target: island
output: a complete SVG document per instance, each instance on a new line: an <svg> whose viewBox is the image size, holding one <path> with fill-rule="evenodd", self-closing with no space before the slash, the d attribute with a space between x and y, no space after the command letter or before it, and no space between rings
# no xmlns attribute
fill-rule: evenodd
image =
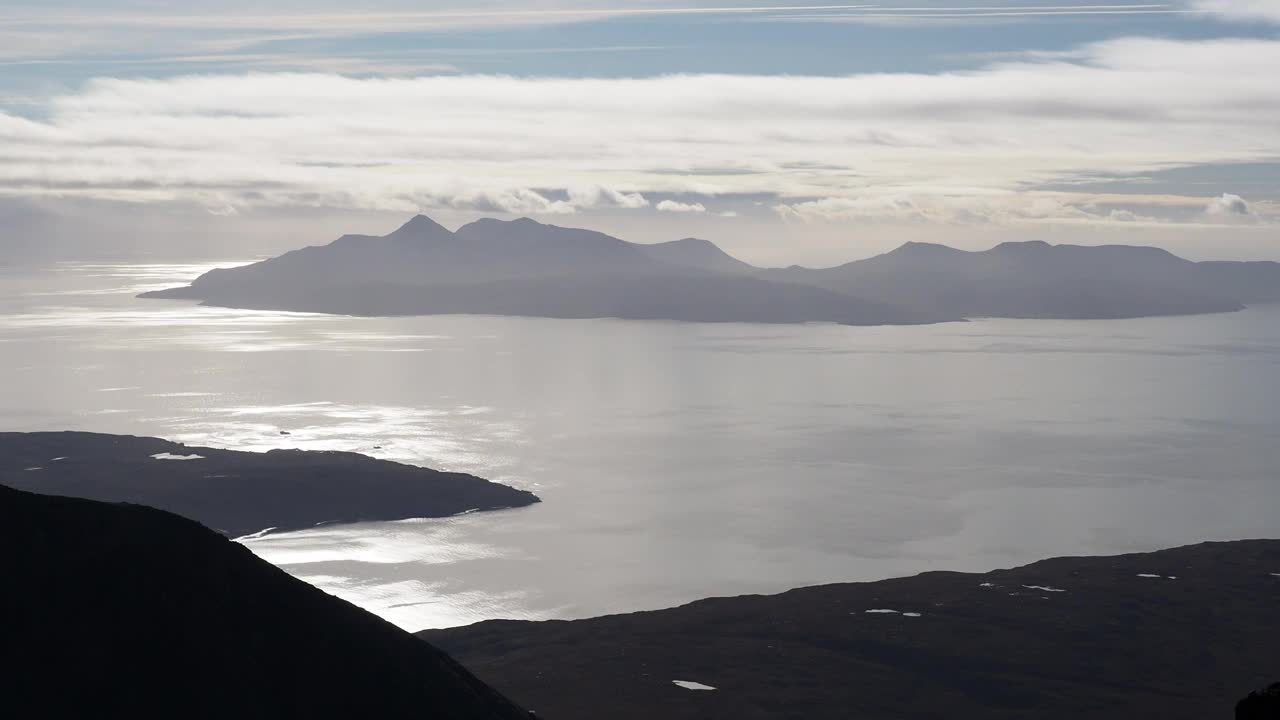
<svg viewBox="0 0 1280 720"><path fill-rule="evenodd" d="M0 714L5 717L220 718L437 718L441 720L527 720L531 717L439 650L371 614L292 577L255 556L250 550L189 520L152 508L30 493L0 486L0 537L5 596L0 662L5 668Z"/></svg>
<svg viewBox="0 0 1280 720"><path fill-rule="evenodd" d="M156 438L77 432L0 433L0 484L40 493L149 505L187 517L232 538L267 531L299 530L321 524L445 517L465 512L523 507L540 501L531 493L462 473L442 472L344 452L277 450L261 453L188 446Z"/></svg>
<svg viewBox="0 0 1280 720"><path fill-rule="evenodd" d="M880 301L918 309L948 307L968 318L990 317L1040 319L1107 319L1235 312L1252 303L1280 301L1280 264L1273 262L1191 262L1160 248L1122 245L1054 245L1041 241L1006 242L986 250L967 251L932 243L909 242L888 253L832 268L816 269L796 267L763 271L762 276L773 280L804 283L840 292L855 292Z"/></svg>
<svg viewBox="0 0 1280 720"><path fill-rule="evenodd" d="M543 224L528 218L506 221L486 217L451 231L421 214L385 236L348 235L326 245L308 247L245 266L211 270L184 286L143 293L142 298L192 300L223 307L369 316L467 314L719 322L791 323L826 322L853 325L913 325L981 318L1108 319L1233 312L1251 303L1280 301L1280 262L1187 261L1159 248L1112 245L1052 245L1041 241L1009 242L977 253L930 243L910 242L888 253L830 268L759 268L732 257L710 241L694 238L654 244L631 243L599 232Z"/></svg>
<svg viewBox="0 0 1280 720"><path fill-rule="evenodd" d="M142 298L189 299L224 307L369 316L464 314L714 322L795 323L826 322L853 325L917 324L961 320L955 313L899 307L803 283L778 282L746 272L711 243L687 240L657 247L630 243L598 232L547 225L526 218L510 221L483 218L452 232L422 215L386 236L349 235L323 246L307 247L251 265L209 271L187 286L143 293Z"/></svg>
<svg viewBox="0 0 1280 720"><path fill-rule="evenodd" d="M1202 544L1156 552L1104 557L1059 558L982 574L935 572L887 581L809 587L775 595L707 599L672 609L571 621L489 621L465 627L419 632L512 699L558 720L621 720L731 718L746 720L948 719L959 718L1098 720L1230 718L1236 702L1280 678L1275 649L1280 647L1280 539ZM1259 694L1245 706L1262 706L1266 699Z"/></svg>

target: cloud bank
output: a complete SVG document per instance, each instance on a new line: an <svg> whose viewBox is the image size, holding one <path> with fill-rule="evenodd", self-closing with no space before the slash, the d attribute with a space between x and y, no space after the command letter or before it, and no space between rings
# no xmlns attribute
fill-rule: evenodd
<svg viewBox="0 0 1280 720"><path fill-rule="evenodd" d="M1280 84L1260 81L1261 74L1280 65L1280 39L1185 41L1133 38L1088 45L1060 58L999 62L971 72L866 74L838 77L691 75L609 79L448 76L361 79L328 74L249 73L151 80L97 79L76 92L49 98L32 117L0 113L0 196L89 196L138 202L195 201L219 211L258 206L305 206L412 211L439 207L532 214L565 214L589 208L646 209L650 192L677 195L651 209L696 212L694 198L738 193L771 196L791 214L908 216L948 223L975 211L996 222L1062 219L1128 220L1075 202L1031 197L1027 191L1046 184L1209 163L1280 160Z"/></svg>

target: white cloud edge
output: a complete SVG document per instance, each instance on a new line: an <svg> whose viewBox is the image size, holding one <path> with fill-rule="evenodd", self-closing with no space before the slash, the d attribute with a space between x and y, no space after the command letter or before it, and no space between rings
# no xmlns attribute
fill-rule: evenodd
<svg viewBox="0 0 1280 720"><path fill-rule="evenodd" d="M683 213L706 213L706 208L702 203L694 202L682 202L668 199L659 202L654 208L660 212Z"/></svg>

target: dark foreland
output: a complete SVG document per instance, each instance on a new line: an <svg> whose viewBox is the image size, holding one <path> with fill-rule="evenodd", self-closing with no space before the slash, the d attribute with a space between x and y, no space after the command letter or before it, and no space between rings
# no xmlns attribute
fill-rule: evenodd
<svg viewBox="0 0 1280 720"><path fill-rule="evenodd" d="M4 670L0 715L9 718L427 718L443 720L528 720L529 716L441 652L375 616L287 575L241 546L189 520L150 508L28 493L0 486L0 575L5 581L4 628L0 657Z"/></svg>
<svg viewBox="0 0 1280 720"><path fill-rule="evenodd" d="M490 510L526 506L539 500L531 493L460 473L443 472L370 458L356 453L283 450L255 453L186 446L160 439L75 432L41 432L37 433L0 433L0 484L42 493L148 505L188 517L233 538L269 529L290 530L331 523L449 516L472 510Z"/></svg>
<svg viewBox="0 0 1280 720"><path fill-rule="evenodd" d="M910 243L890 253L828 269L801 268L761 269L735 259L710 242L693 238L652 245L631 243L601 233L542 224L526 218L510 221L483 219L451 231L420 215L387 236L347 235L327 245L308 247L247 266L209 271L187 286L146 293L142 297L198 300L215 306L370 316L468 314L785 323L819 321L855 325L918 324L982 317L1103 319L1240 311L1247 303L1280 301L1280 264L1272 262L1190 262L1158 248L1052 245L1041 242L1006 243L982 252L968 252L941 245Z"/></svg>
<svg viewBox="0 0 1280 720"><path fill-rule="evenodd" d="M461 628L420 632L513 699L559 720L829 719L1018 718L1096 720L1229 718L1236 700L1280 677L1280 540L1204 544L1145 554L1055 559L984 574L937 572L878 582L809 587L777 595L708 599L673 609L574 621L527 622L492 621ZM697 683L712 689L687 689L672 682Z"/></svg>

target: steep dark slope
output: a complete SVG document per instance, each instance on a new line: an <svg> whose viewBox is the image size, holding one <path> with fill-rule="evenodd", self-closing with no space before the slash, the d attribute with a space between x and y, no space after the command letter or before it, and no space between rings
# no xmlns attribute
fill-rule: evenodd
<svg viewBox="0 0 1280 720"><path fill-rule="evenodd" d="M255 453L186 446L153 438L70 432L0 433L0 484L42 493L148 505L183 515L233 537L269 529L299 529L322 523L449 516L466 511L525 506L538 501L533 494L460 473L448 473L378 460L354 453L283 450ZM181 457L200 456L189 460L154 458L167 455Z"/></svg>
<svg viewBox="0 0 1280 720"><path fill-rule="evenodd" d="M932 573L888 581L804 588L779 595L710 599L673 609L566 622L491 621L467 627L418 633L461 659L481 677L515 699L561 720L616 719L861 720L978 718L1100 720L1228 718L1237 700L1280 676L1276 652L1280 642L1280 540L1201 544L1153 553L1091 558L1061 558L984 574ZM716 690L688 690L673 684L675 680L698 682Z"/></svg>
<svg viewBox="0 0 1280 720"><path fill-rule="evenodd" d="M6 581L0 663L5 667L0 717L265 718L338 717L461 720L528 720L529 716L436 649L376 617L287 575L242 547L186 519L150 508L31 494L0 486L0 576Z"/></svg>
<svg viewBox="0 0 1280 720"><path fill-rule="evenodd" d="M1243 309L1242 299L1230 283L1213 282L1202 274L1197 264L1177 257L1161 249L1148 247L1051 245L1042 242L1006 243L986 251L969 252L932 244L910 243L883 255L827 269L792 268L764 271L762 277L804 283L928 312L945 308L967 317L1056 318L1098 319L1228 312Z"/></svg>
<svg viewBox="0 0 1280 720"><path fill-rule="evenodd" d="M441 314L487 314L574 318L608 317L713 322L796 322L819 321L863 325L927 323L961 319L956 313L906 309L804 284L782 283L702 267L709 249L697 241L658 251L660 258L644 247L596 232L541 224L527 218L511 221L482 219L451 233L421 215L386 237L348 236L326 246L307 248L245 267L211 271L185 287L147 293L142 297L192 299L219 306L373 316Z"/></svg>

